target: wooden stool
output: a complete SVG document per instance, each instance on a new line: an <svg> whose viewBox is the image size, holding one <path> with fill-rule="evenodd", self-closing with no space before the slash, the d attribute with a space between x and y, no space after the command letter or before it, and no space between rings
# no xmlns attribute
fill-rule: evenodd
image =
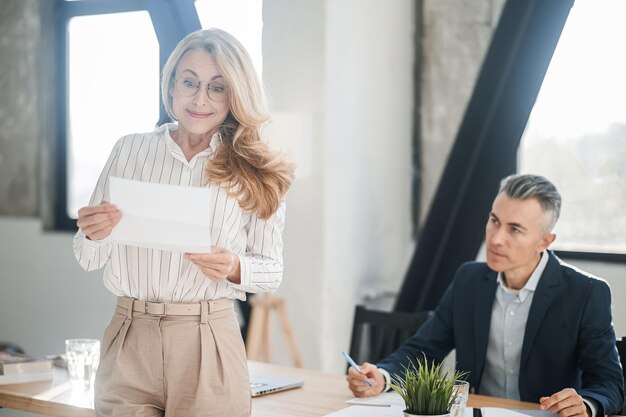
<svg viewBox="0 0 626 417"><path fill-rule="evenodd" d="M250 300L252 307L246 342L246 347L247 355L249 360L259 360L265 362L270 362L271 358L271 352L270 311L276 310L281 324L282 330L292 357L294 365L299 368L302 368L302 361L292 328L288 318L283 299L278 297L273 297L267 294L253 296Z"/></svg>

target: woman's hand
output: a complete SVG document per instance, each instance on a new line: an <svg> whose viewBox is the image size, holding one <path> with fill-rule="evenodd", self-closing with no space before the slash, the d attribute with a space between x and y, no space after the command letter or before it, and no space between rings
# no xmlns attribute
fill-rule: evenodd
<svg viewBox="0 0 626 417"><path fill-rule="evenodd" d="M100 240L109 236L114 228L119 222L122 216L121 211L117 207L112 204L105 202L97 206L89 206L79 209L78 214L77 225L89 240Z"/></svg>
<svg viewBox="0 0 626 417"><path fill-rule="evenodd" d="M185 253L184 257L197 265L204 274L211 279L216 282L227 279L236 284L240 284L240 268L239 257L227 250L216 246L212 246L212 253Z"/></svg>

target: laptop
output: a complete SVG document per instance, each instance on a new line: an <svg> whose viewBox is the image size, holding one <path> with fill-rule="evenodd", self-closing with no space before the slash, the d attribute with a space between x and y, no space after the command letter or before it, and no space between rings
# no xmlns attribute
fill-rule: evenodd
<svg viewBox="0 0 626 417"><path fill-rule="evenodd" d="M305 381L287 377L277 376L265 376L250 374L250 384L251 396L255 397L281 391L301 387Z"/></svg>

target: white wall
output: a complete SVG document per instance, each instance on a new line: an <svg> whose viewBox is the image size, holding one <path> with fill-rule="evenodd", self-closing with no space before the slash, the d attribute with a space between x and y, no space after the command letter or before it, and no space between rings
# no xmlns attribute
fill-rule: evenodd
<svg viewBox="0 0 626 417"><path fill-rule="evenodd" d="M43 233L40 221L33 219L0 217L0 233L2 237L0 255L0 340L16 342L30 353L38 355L64 352L64 339L81 337L100 338L113 312L115 297L103 288L101 272L85 273L74 259L72 248L72 236L65 233Z"/></svg>
<svg viewBox="0 0 626 417"><path fill-rule="evenodd" d="M323 150L323 137L325 118L323 103L324 56L323 41L324 2L301 0L265 0L263 7L264 33L263 37L264 79L272 113L292 113L311 120L311 130L307 136L310 141L308 153L304 154L289 146L290 138L281 139L281 144L287 143L287 148L295 152L301 160L297 178L287 197L287 216L284 237L285 275L278 294L286 299L286 306L306 367L317 367L321 362L319 340L314 337L322 332L322 311L319 307L321 289L323 237L321 225L324 221L322 175L324 169ZM277 335L279 328L275 320L272 327L275 335L273 359L279 363L288 364L289 358L285 352L285 341ZM305 175L301 175L302 163L311 168ZM271 142L277 138L267 137Z"/></svg>
<svg viewBox="0 0 626 417"><path fill-rule="evenodd" d="M403 276L412 251L411 230L411 148L413 123L414 5L413 1L395 1L392 8L386 0L331 0L326 3L325 65L326 118L324 188L324 283L323 290L324 308L322 340L322 369L344 371L345 364L339 353L348 348L354 305L362 301L363 293L374 285L397 287Z"/></svg>
<svg viewBox="0 0 626 417"><path fill-rule="evenodd" d="M285 280L279 292L285 299L307 367L343 372L346 366L339 352L348 348L354 305L361 301L364 293L388 287L394 289L399 285L412 251L410 208L410 193L412 121L414 9L411 0L395 1L392 8L385 0L338 0L314 2L303 0L265 0L264 5L264 76L273 112L291 112L313 119L310 152L307 156L297 145L295 151L304 157L305 175L298 177L288 196L288 218L285 233ZM279 333L274 340L276 362L290 363Z"/></svg>

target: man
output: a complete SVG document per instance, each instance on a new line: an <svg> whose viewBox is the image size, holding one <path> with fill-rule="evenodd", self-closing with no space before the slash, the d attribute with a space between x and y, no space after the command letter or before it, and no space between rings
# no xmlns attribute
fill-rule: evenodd
<svg viewBox="0 0 626 417"><path fill-rule="evenodd" d="M612 324L610 290L605 282L564 263L547 249L557 236L552 231L560 213L561 197L553 184L543 177L530 175L516 175L505 178L493 203L486 227L486 263L470 262L461 266L431 318L395 352L376 365L365 363L360 368L360 373L350 368L347 378L351 391L358 397L377 395L384 390L391 374L401 374L408 362L425 354L428 360L442 361L452 349L456 349L457 369L467 371L472 392L487 395L541 403L541 408L563 417L578 416L593 417L616 413L621 409L624 399L624 383L615 345L616 340Z"/></svg>

